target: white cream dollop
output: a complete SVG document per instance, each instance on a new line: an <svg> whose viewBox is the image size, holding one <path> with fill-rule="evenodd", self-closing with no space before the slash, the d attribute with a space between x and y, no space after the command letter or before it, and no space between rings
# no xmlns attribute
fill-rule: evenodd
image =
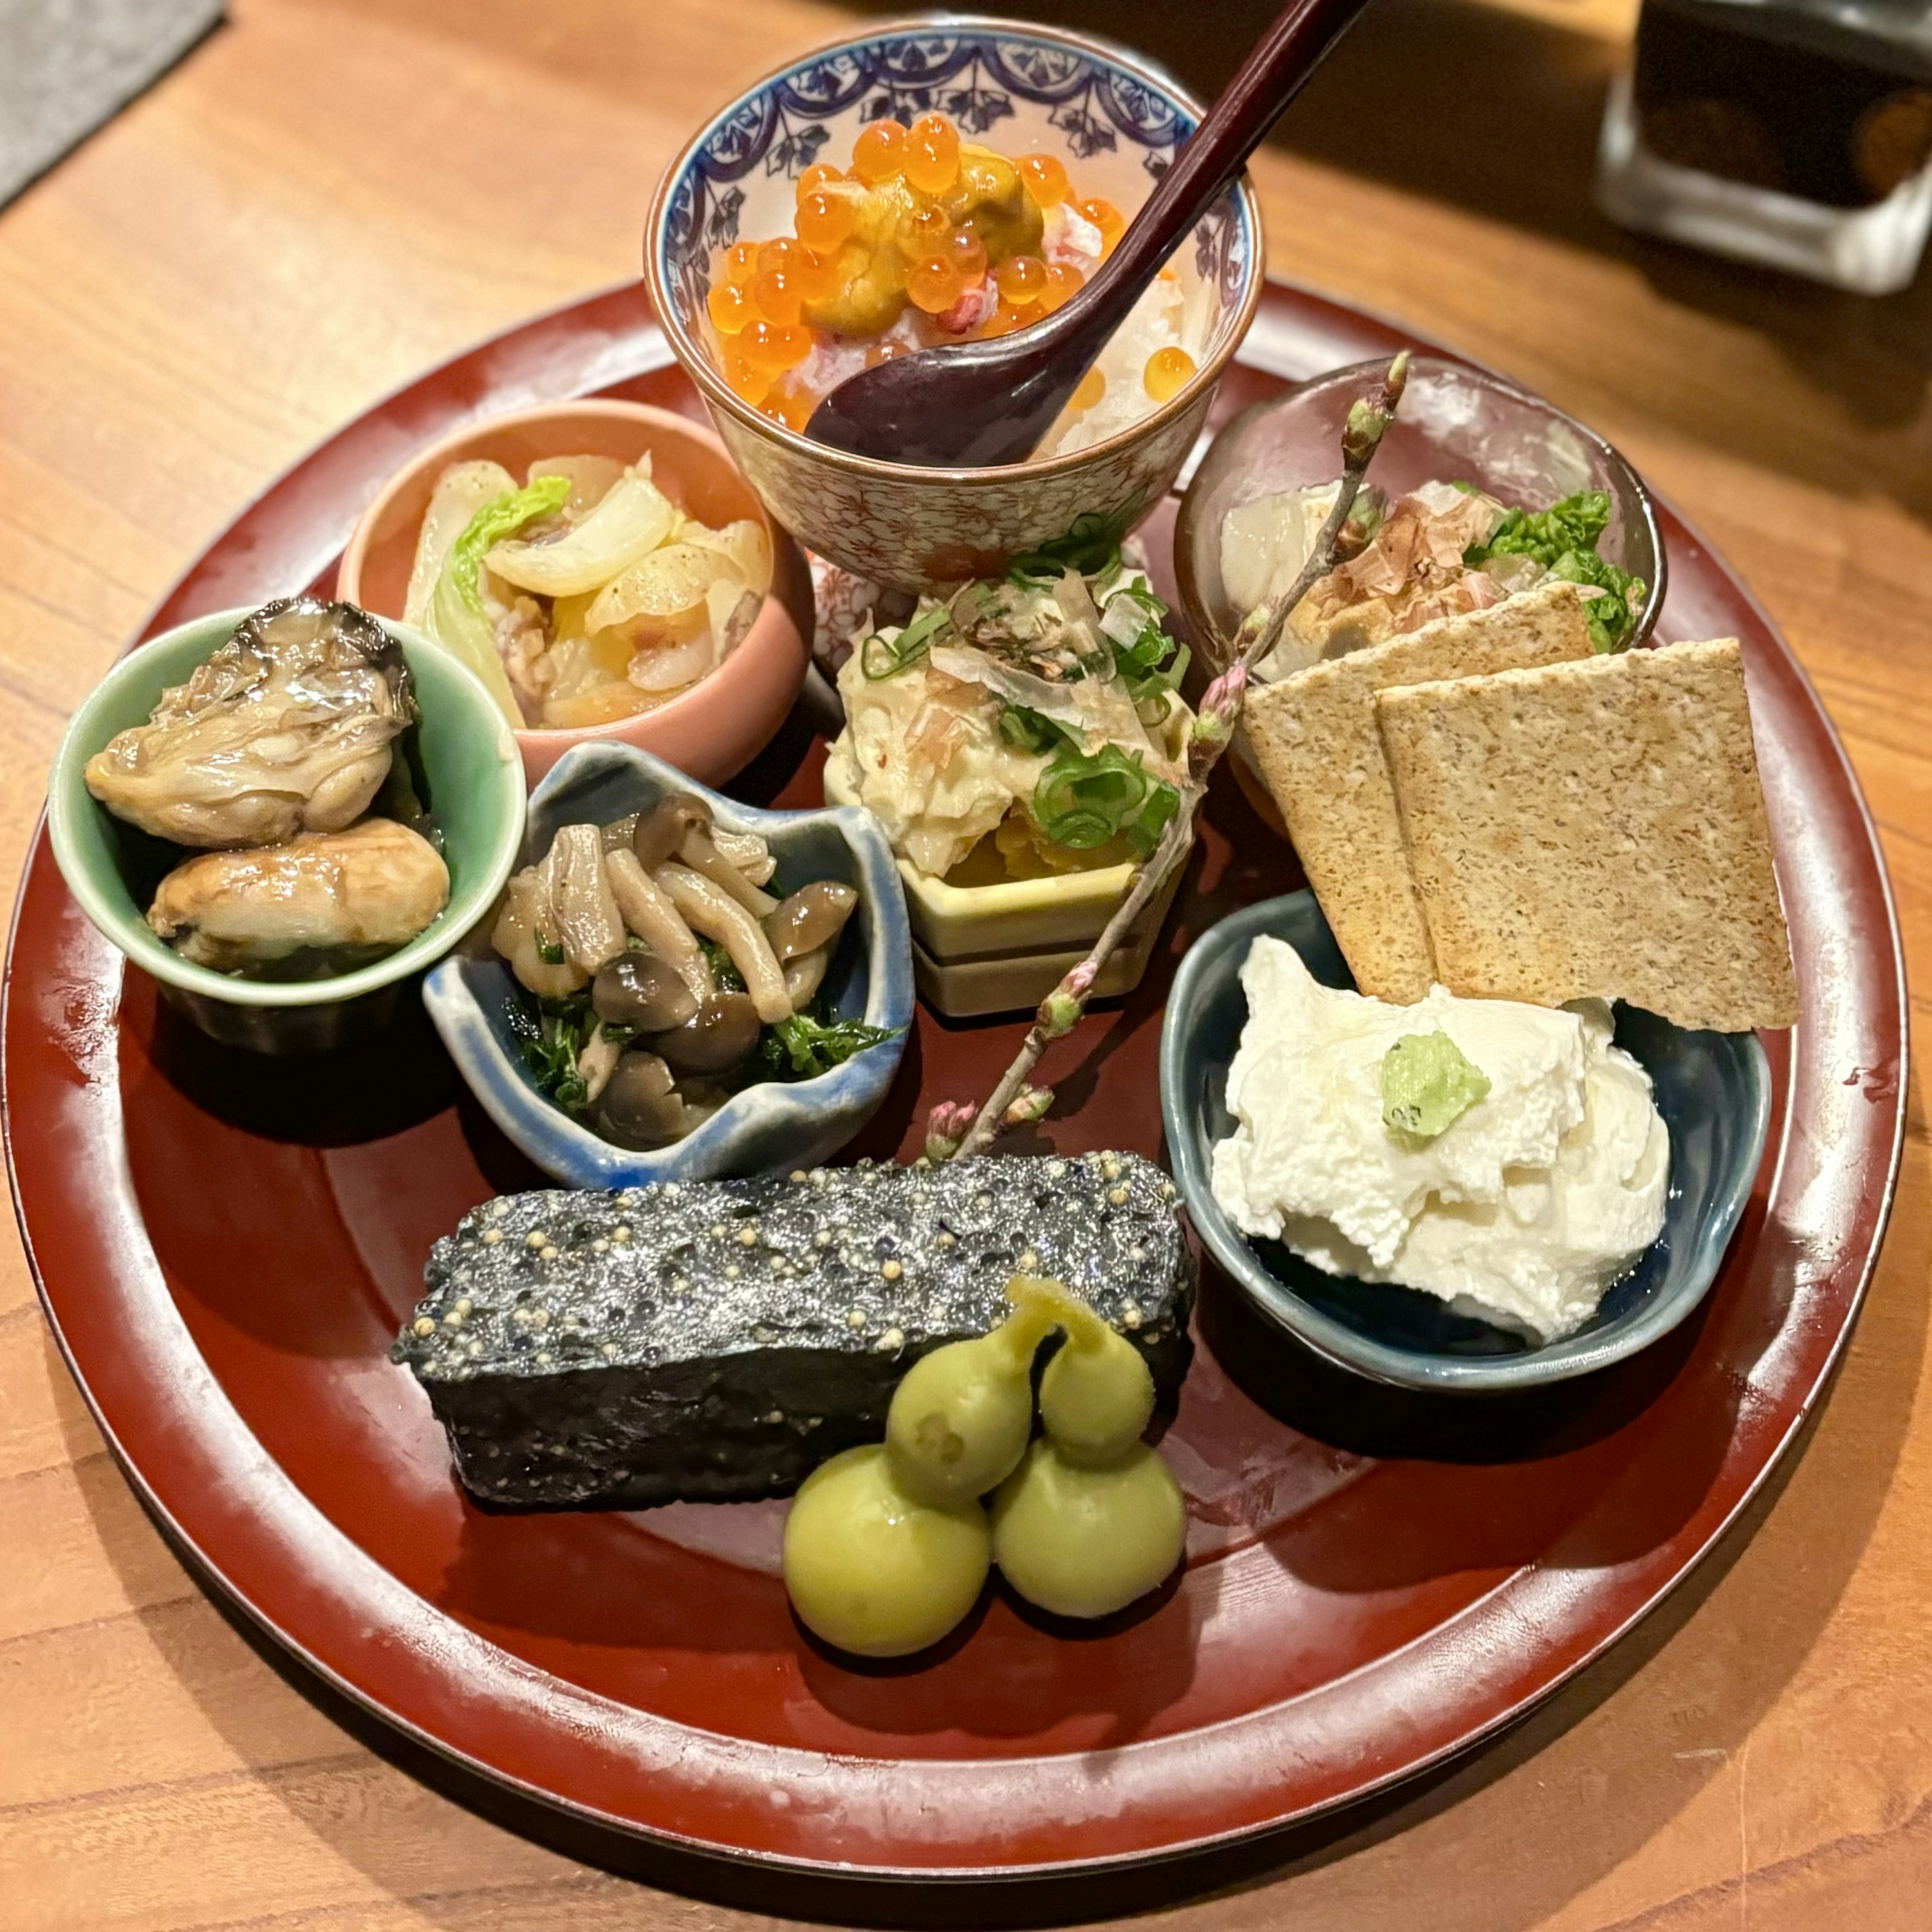
<svg viewBox="0 0 1932 1932"><path fill-rule="evenodd" d="M1212 1150L1214 1198L1243 1232L1279 1239L1327 1273L1420 1289L1546 1342L1570 1334L1594 1313L1607 1288L1654 1240L1663 1224L1670 1138L1642 1066L1612 1045L1609 1008L1593 1000L1562 1010L1455 996L1438 985L1418 1004L1403 1006L1320 986L1290 945L1266 936L1254 940L1240 974L1250 1012L1228 1077L1227 1106L1238 1125ZM1382 1121L1382 1058L1403 1036L1442 1031L1490 1082L1490 1091L1441 1134L1426 1140L1391 1134Z"/></svg>

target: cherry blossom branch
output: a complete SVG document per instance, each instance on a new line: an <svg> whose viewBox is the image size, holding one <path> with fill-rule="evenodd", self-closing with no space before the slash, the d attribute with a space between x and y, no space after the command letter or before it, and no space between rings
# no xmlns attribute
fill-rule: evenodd
<svg viewBox="0 0 1932 1932"><path fill-rule="evenodd" d="M1342 434L1343 472L1336 499L1297 579L1286 593L1244 620L1228 648L1229 668L1209 685L1196 722L1178 808L1087 956L1069 971L1042 1002L1018 1054L976 1114L968 1102L938 1102L929 1111L925 1154L934 1162L982 1153L1004 1128L1042 1118L1052 1104L1052 1089L1030 1087L1028 1078L1048 1045L1072 1031L1082 1016L1102 970L1144 912L1185 861L1192 845L1194 822L1212 772L1239 725L1251 670L1274 646L1290 616L1313 584L1334 567L1339 542L1370 464L1400 404L1409 358L1406 351L1394 358L1378 395L1352 404Z"/></svg>

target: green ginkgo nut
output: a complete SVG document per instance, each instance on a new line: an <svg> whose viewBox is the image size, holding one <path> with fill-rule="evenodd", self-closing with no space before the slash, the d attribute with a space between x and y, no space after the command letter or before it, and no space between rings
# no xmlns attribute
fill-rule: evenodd
<svg viewBox="0 0 1932 1932"><path fill-rule="evenodd" d="M899 1383L889 1410L886 1438L896 1477L909 1495L935 1505L950 1508L971 1502L995 1489L1018 1464L1031 1433L1030 1353L1019 1354L996 1331L987 1336L944 1346L916 1363Z"/></svg>
<svg viewBox="0 0 1932 1932"><path fill-rule="evenodd" d="M1000 1490L993 1508L992 1553L1008 1583L1024 1599L1056 1615L1086 1620L1112 1615L1158 1587L1172 1572L1184 1552L1186 1526L1184 1504L1178 1483L1157 1452L1140 1443L1109 1466L1096 1468L1070 1461L1048 1438L1034 1442L1022 1464Z"/></svg>
<svg viewBox="0 0 1932 1932"><path fill-rule="evenodd" d="M911 1654L940 1641L968 1613L981 1592L990 1565L990 1540L986 1512L975 1502L958 1509L939 1509L908 1496L894 1479L884 1445L874 1443L847 1450L822 1466L802 1484L788 1516L783 1546L784 1576L794 1609L807 1628L830 1646L860 1655L884 1658Z"/></svg>
<svg viewBox="0 0 1932 1932"><path fill-rule="evenodd" d="M1108 1462L1126 1454L1142 1435L1151 1417L1156 1394L1152 1375L1142 1355L1125 1338L1109 1328L1096 1323L1097 1333L1084 1337L1072 1335L1047 1363L1040 1391L1040 1414L1046 1433L1059 1448L1077 1461Z"/></svg>

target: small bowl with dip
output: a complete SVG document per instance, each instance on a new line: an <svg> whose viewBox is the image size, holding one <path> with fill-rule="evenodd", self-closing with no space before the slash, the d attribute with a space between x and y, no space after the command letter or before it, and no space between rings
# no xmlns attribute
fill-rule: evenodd
<svg viewBox="0 0 1932 1932"><path fill-rule="evenodd" d="M1385 1384L1449 1393L1487 1394L1540 1386L1588 1373L1630 1357L1670 1331L1694 1311L1714 1283L1756 1177L1768 1134L1771 1090L1768 1063L1756 1036L1685 1030L1629 1006L1616 1006L1614 1042L1643 1068L1670 1139L1661 1233L1604 1291L1594 1313L1571 1334L1549 1343L1484 1318L1466 1304L1390 1282L1369 1282L1324 1271L1283 1242L1244 1234L1214 1192L1214 1150L1238 1125L1227 1105L1228 1076L1250 1012L1240 974L1256 938L1285 940L1320 986L1351 990L1353 982L1312 893L1304 891L1245 908L1209 929L1182 962L1166 1012L1160 1050L1161 1098L1170 1164L1197 1232L1232 1282L1264 1317L1327 1360Z"/></svg>
<svg viewBox="0 0 1932 1932"><path fill-rule="evenodd" d="M1126 862L1066 872L1037 879L1010 877L988 840L983 842L944 878L926 874L902 856L895 860L910 923L911 955L919 993L934 1010L950 1018L970 1019L1035 1007L1089 952L1132 884L1136 866ZM1140 985L1186 866L1178 866L1111 956L1092 988L1095 999L1125 996ZM824 769L824 788L828 805L863 810L860 797L835 758Z"/></svg>

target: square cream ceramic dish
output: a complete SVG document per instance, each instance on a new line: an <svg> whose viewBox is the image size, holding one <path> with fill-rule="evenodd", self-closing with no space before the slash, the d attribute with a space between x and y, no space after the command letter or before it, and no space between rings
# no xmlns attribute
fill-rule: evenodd
<svg viewBox="0 0 1932 1932"><path fill-rule="evenodd" d="M1036 1005L1087 952L1129 888L1135 868L1123 864L1043 878L962 887L931 876L901 857L896 862L905 892L918 991L935 1010L950 1018L964 1018L1020 1010ZM1129 993L1140 982L1185 864L1178 867L1096 982L1096 998ZM823 782L828 805L858 805L858 796L828 764Z"/></svg>

